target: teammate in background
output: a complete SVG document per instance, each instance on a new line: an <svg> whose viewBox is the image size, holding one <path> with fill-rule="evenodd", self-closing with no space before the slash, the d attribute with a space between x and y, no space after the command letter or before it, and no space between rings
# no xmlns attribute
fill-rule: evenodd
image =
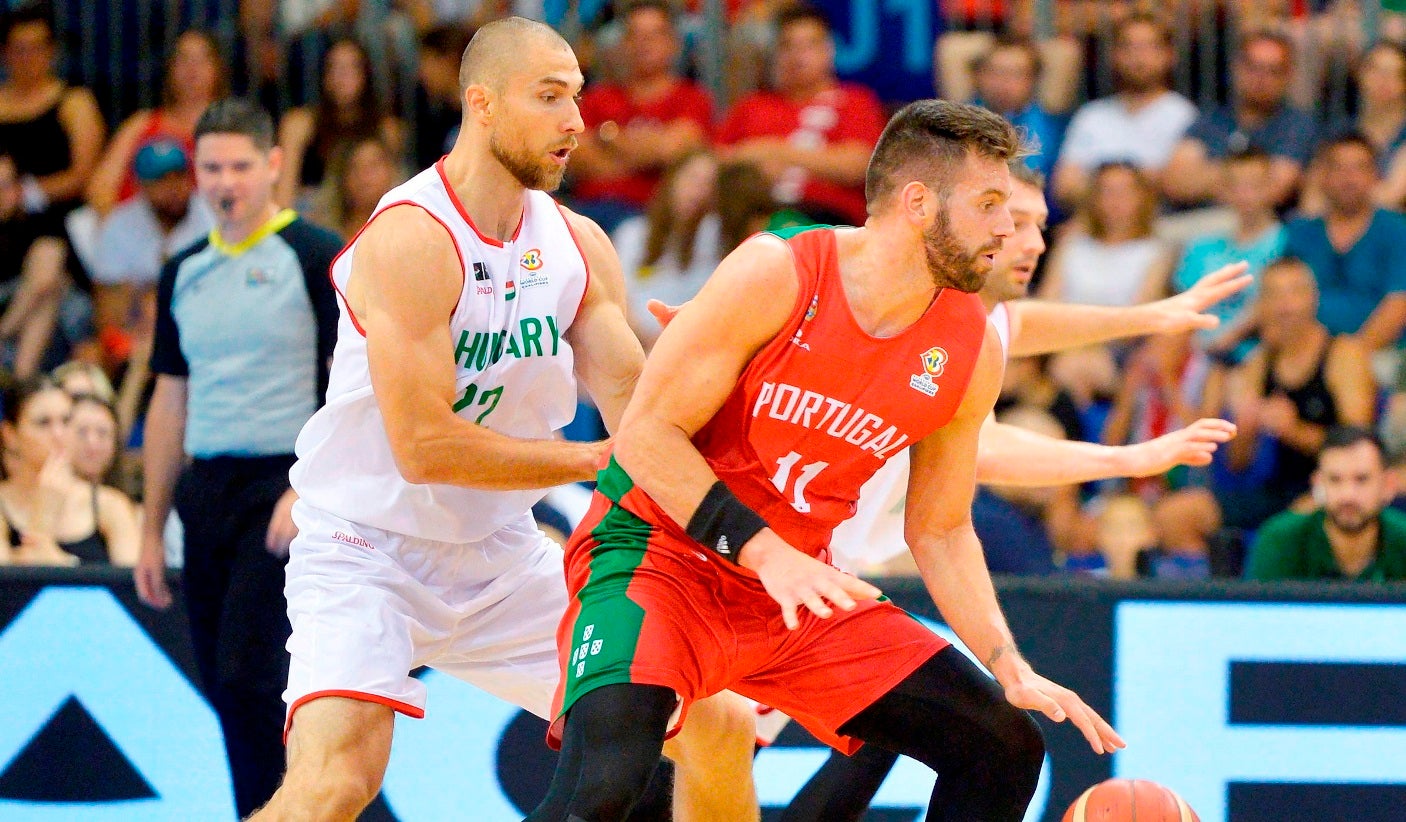
<svg viewBox="0 0 1406 822"><path fill-rule="evenodd" d="M736 250L661 336L622 423L612 460L601 473L591 512L569 544L568 571L573 600L560 632L564 675L551 735L563 746L556 777L531 822L622 819L643 791L676 712L684 717L695 700L728 688L788 712L825 742L850 753L868 740L913 756L943 774L934 793L929 819L1019 820L1034 790L1044 752L1038 728L1023 709L1038 709L1058 722L1069 717L1099 754L1122 746L1122 739L1074 693L1036 674L1019 654L999 608L970 519L978 433L998 394L1002 371L1000 344L976 296L1011 226L1009 162L1020 154L1019 137L1007 122L982 108L922 100L895 114L874 152L865 184L870 217L862 229L804 229L787 238L759 235ZM914 450L906 533L931 594L949 623L997 676L995 683L958 651L863 583L825 563L831 529L850 514L863 483L888 457L911 444Z"/></svg>
<svg viewBox="0 0 1406 822"><path fill-rule="evenodd" d="M293 513L299 528L288 569L291 669L286 693L289 773L260 819L354 819L376 794L388 761L395 711L423 717L426 689L409 672L422 664L435 667L545 717L556 685L555 630L566 604L561 551L535 526L529 509L551 486L591 478L606 444L565 442L552 437L574 415L579 377L613 430L635 385L643 354L624 317L622 274L608 240L595 224L559 207L546 192L559 184L582 124L575 100L583 79L570 47L550 28L518 17L483 26L463 55L460 78L465 120L449 155L386 195L371 220L331 266L343 304L327 404L301 432L291 477L301 497ZM724 700L677 749L679 818L744 819L758 815L750 781L751 723L745 711L729 712Z"/></svg>
<svg viewBox="0 0 1406 822"><path fill-rule="evenodd" d="M1214 272L1180 295L1141 306L1114 308L1022 300L1045 247L1043 232L1048 214L1040 176L1018 164L1012 168L1012 195L1008 203L1015 230L995 256L993 269L979 295L999 336L1005 356L1026 356L1099 343L1123 337L1213 328L1218 319L1205 309L1250 285L1244 264L1231 265ZM1113 477L1156 476L1177 465L1207 465L1218 445L1234 436L1235 426L1222 420L1203 420L1148 442L1118 447L1057 439L988 419L981 429L976 478L981 483L1034 486L1071 484ZM903 521L909 465L906 453L895 455L862 487L857 514L836 528L830 544L838 567L851 569L904 559ZM899 755L872 744L848 757L834 753L797 795L781 818L785 822L860 820ZM765 709L758 717L758 742L770 744L786 724L786 715Z"/></svg>

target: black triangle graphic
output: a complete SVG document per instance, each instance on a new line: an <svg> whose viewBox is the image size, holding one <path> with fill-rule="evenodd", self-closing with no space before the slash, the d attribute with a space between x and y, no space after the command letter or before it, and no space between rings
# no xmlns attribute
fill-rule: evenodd
<svg viewBox="0 0 1406 822"><path fill-rule="evenodd" d="M157 798L157 794L75 696L70 696L0 774L0 798L36 802L106 802Z"/></svg>

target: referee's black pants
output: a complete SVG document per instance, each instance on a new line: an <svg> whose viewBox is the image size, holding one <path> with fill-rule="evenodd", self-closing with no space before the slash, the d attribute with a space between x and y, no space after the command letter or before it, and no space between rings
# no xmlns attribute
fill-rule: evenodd
<svg viewBox="0 0 1406 822"><path fill-rule="evenodd" d="M239 817L247 816L271 799L284 772L285 754L282 736L285 715L282 694L288 680L289 659L285 646L291 632L284 594L286 557L272 555L266 548L266 532L277 501L289 488L288 471L296 457L282 455L266 457L221 457L195 460L182 474L174 491L174 504L184 526L184 594L201 686L221 722Z"/></svg>

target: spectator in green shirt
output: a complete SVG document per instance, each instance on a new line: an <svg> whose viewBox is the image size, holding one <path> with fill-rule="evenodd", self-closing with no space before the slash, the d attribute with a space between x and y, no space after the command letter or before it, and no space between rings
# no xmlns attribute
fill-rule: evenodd
<svg viewBox="0 0 1406 822"><path fill-rule="evenodd" d="M1319 466L1313 477L1314 497L1322 507L1306 515L1287 510L1262 525L1250 556L1246 577L1257 580L1280 580L1344 579L1376 582L1406 580L1406 514L1387 507L1396 492L1394 477L1388 472L1383 447L1371 430L1350 425L1331 428L1319 453Z"/></svg>

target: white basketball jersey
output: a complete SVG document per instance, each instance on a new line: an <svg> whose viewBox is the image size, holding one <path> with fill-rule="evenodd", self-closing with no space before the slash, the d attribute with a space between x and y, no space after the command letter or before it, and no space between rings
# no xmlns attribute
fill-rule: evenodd
<svg viewBox="0 0 1406 822"><path fill-rule="evenodd" d="M442 161L389 192L378 205L376 214L391 206L408 203L423 209L449 232L460 254L465 279L459 301L449 320L456 374L454 412L463 418L510 437L548 440L575 416L577 396L572 348L565 338L584 297L588 276L587 265L561 210L549 194L528 190L521 224L511 241L503 243L478 233L442 174ZM477 542L528 511L548 490L484 491L440 484L410 484L398 471L369 376L365 338L343 298L326 405L307 422L296 443L297 461L290 473L293 489L312 506L359 524L429 540L457 543ZM354 239L332 264L332 280L344 296L358 242ZM404 288L416 288L416 271L401 271Z"/></svg>
<svg viewBox="0 0 1406 822"><path fill-rule="evenodd" d="M860 575L908 551L904 536L904 517L910 466L909 450L905 449L889 458L870 479L862 486L855 514L835 528L832 536L831 553L835 566ZM1009 315L1005 303L998 303L989 318L996 329L1001 342L1003 355L1009 357L1010 335Z"/></svg>

